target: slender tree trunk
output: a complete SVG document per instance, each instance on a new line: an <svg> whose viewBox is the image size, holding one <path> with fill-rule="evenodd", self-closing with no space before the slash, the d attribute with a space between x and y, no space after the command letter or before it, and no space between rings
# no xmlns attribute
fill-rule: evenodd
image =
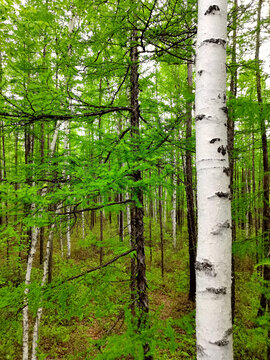
<svg viewBox="0 0 270 360"><path fill-rule="evenodd" d="M261 85L260 60L259 54L260 48L260 36L261 16L261 12L262 4L263 0L259 0L258 4L257 19L256 39L256 43L255 60L257 64L256 76L257 90L257 98L259 107L260 117L260 125L262 146L263 164L263 203L262 226L262 237L263 243L264 255L268 260L270 256L270 218L269 195L270 177L269 173L268 152L267 136L266 129L265 120L263 117L263 101ZM266 291L268 291L268 284L266 289L265 289L261 296L260 305L260 309L258 315L262 315L267 309L269 314L270 310L270 302L266 295ZM269 284L270 278L270 266L264 264L263 271L263 276L265 283ZM270 347L268 343L267 348L267 359L270 359ZM270 331L268 331L268 341L270 336Z"/></svg>
<svg viewBox="0 0 270 360"><path fill-rule="evenodd" d="M103 239L103 211L100 211L100 241L102 245ZM100 246L99 255L99 260L101 266L103 262L103 246Z"/></svg>
<svg viewBox="0 0 270 360"><path fill-rule="evenodd" d="M147 289L146 271L144 243L144 225L143 192L140 187L137 187L132 190L134 195L138 200L141 206L133 205L131 213L131 244L136 247L136 258L137 262L136 267L137 295L138 319L138 330L141 331L148 323L148 315L149 311ZM139 94L138 73L138 61L139 61L137 44L138 42L138 37L137 32L134 28L132 32L130 56L131 64L131 110L132 108L131 117L131 133L134 143L134 151L138 153L139 129L139 103L138 98ZM135 170L132 175L135 182L141 181L142 177L140 170ZM150 349L148 343L144 343L144 348L145 360L151 360L152 356L146 355Z"/></svg>
<svg viewBox="0 0 270 360"><path fill-rule="evenodd" d="M4 124L3 123L1 120L1 131L2 149L2 155L3 177L6 181L7 179L6 160L5 139L3 129ZM6 252L7 265L8 263L9 265L10 253L10 248L9 237L7 237ZM6 199L5 204L5 214L6 212L5 219L5 227L9 226L8 225L8 203Z"/></svg>
<svg viewBox="0 0 270 360"><path fill-rule="evenodd" d="M85 237L85 216L83 211L82 213L82 238L84 241Z"/></svg>
<svg viewBox="0 0 270 360"><path fill-rule="evenodd" d="M128 205L126 206L126 210L127 222L128 234L131 235L131 210L130 205ZM129 200L130 198L129 194L127 193L126 192L125 199L125 200Z"/></svg>
<svg viewBox="0 0 270 360"><path fill-rule="evenodd" d="M164 241L163 230L162 211L162 185L159 185L158 190L159 201L158 199L159 207L159 217L160 235L160 241L161 259L161 275L163 279L164 277ZM159 176L160 174L160 167L159 169Z"/></svg>
<svg viewBox="0 0 270 360"><path fill-rule="evenodd" d="M37 248L38 236L40 228L33 227L31 233L31 244L27 260L27 265L25 279L24 301L24 305L22 313L23 313L23 349L22 360L28 360L29 348L29 326L28 305L28 301L29 287L31 283L31 275L34 257ZM50 144L49 155L53 156L56 146L56 142L58 134L59 123L57 123L55 129L52 141ZM41 195L44 197L47 192L47 188L45 188ZM35 208L35 204L32 204L32 212Z"/></svg>
<svg viewBox="0 0 270 360"><path fill-rule="evenodd" d="M46 249L46 257L43 264L43 275L41 285L42 288L46 284L47 278L49 283L51 282L50 273L50 260L52 253L52 247L55 224L53 224L50 229ZM39 309L38 308L33 331L32 350L32 355L31 360L36 360L37 358L38 336L39 327L43 310L43 308L40 303ZM42 298L41 301L42 303Z"/></svg>
<svg viewBox="0 0 270 360"><path fill-rule="evenodd" d="M45 143L44 134L44 121L42 121L41 126L41 134L40 147L41 165L43 165L44 161L44 147ZM43 226L40 230L40 266L43 262L43 257L44 239L44 228Z"/></svg>
<svg viewBox="0 0 270 360"><path fill-rule="evenodd" d="M150 256L150 265L152 262L152 254L153 256L152 251L152 224L153 208L153 203L152 198L150 198L149 207L149 240ZM151 191L150 192L151 194Z"/></svg>
<svg viewBox="0 0 270 360"><path fill-rule="evenodd" d="M3 73L2 56L2 52L0 49L0 84L2 84L3 80ZM0 141L0 181L4 180L3 179L2 159L1 143ZM2 198L0 193L0 228L3 224L3 220L2 211L3 211L2 206ZM2 126L0 129L1 133L2 131Z"/></svg>
<svg viewBox="0 0 270 360"><path fill-rule="evenodd" d="M229 166L227 150L227 128L226 85L226 56L227 4L225 0L219 0L213 5L205 0L199 0L196 60L196 150L198 221L198 242L196 267L196 324L197 346L197 360L233 359L231 304L231 208L229 188Z"/></svg>
<svg viewBox="0 0 270 360"><path fill-rule="evenodd" d="M230 87L230 98L235 99L237 95L237 78L236 55L236 48L237 22L238 4L238 0L234 0L233 15L233 27L232 50L231 72ZM234 112L232 107L229 112L227 127L228 147L229 165L230 187L230 194L232 201L234 198L234 158L233 154L234 148ZM235 265L234 256L232 253L232 293L231 297L232 311L232 320L234 323L235 305ZM236 241L236 226L234 218L235 214L233 214L232 221L232 242Z"/></svg>
<svg viewBox="0 0 270 360"><path fill-rule="evenodd" d="M162 208L163 210L163 223L165 228L166 228L167 216L167 201L168 193L167 195L167 190L165 187L164 192L164 199Z"/></svg>
<svg viewBox="0 0 270 360"><path fill-rule="evenodd" d="M256 262L258 265L259 261L259 250L258 233L258 229L257 210L257 198L256 189L255 168L255 143L254 134L254 130L253 128L252 135L252 182L253 202L253 209L254 217L253 215L254 225L254 229L256 241Z"/></svg>
<svg viewBox="0 0 270 360"><path fill-rule="evenodd" d="M62 223L60 219L59 226L59 236L60 248L62 260L64 257L64 251L63 238L62 227Z"/></svg>
<svg viewBox="0 0 270 360"><path fill-rule="evenodd" d="M196 247L196 228L194 206L193 187L192 164L192 154L190 148L191 146L190 141L192 134L192 104L188 102L187 107L186 132L187 148L185 159L185 176L186 184L185 184L187 204L187 221L188 225L189 247L189 268L190 272L189 291L189 300L195 301L196 280L195 271ZM189 91L192 93L192 63L188 62L187 66L188 74L187 78Z"/></svg>
<svg viewBox="0 0 270 360"><path fill-rule="evenodd" d="M119 239L122 243L124 240L124 214L122 208L119 212L118 224L119 228ZM122 202L123 200L123 196L121 192L119 195L119 202Z"/></svg>
<svg viewBox="0 0 270 360"><path fill-rule="evenodd" d="M171 212L172 228L172 235L173 245L173 249L176 250L177 242L177 181L176 176L174 173L172 176L172 184L173 188L172 197L172 208ZM176 162L175 151L173 154L173 165L176 169Z"/></svg>
<svg viewBox="0 0 270 360"><path fill-rule="evenodd" d="M66 231L67 251L67 259L70 259L71 255L71 231L70 224L71 218L70 220L70 215L67 215L67 224ZM65 156L68 157L70 153L69 138L69 134L70 130L69 129L69 125L68 121L65 121L64 126L64 135L65 133L64 140L64 144ZM68 170L66 168L65 173L66 173L65 176L67 181L69 180L69 176L67 173ZM70 212L70 207L68 206L66 206L66 212ZM67 161L66 164L67 166Z"/></svg>

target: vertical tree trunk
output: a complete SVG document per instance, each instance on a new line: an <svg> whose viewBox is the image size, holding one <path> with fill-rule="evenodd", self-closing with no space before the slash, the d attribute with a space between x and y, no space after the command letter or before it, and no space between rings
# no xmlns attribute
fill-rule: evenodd
<svg viewBox="0 0 270 360"><path fill-rule="evenodd" d="M119 212L119 239L122 243L124 240L124 214L122 208ZM123 200L123 196L121 192L119 195L119 202L122 202Z"/></svg>
<svg viewBox="0 0 270 360"><path fill-rule="evenodd" d="M149 205L149 240L150 256L150 265L152 262L152 251L153 253L152 248L152 225L153 209L153 203L152 198L150 198ZM150 197L151 195L151 189L150 191Z"/></svg>
<svg viewBox="0 0 270 360"><path fill-rule="evenodd" d="M100 241L102 245L103 239L103 211L100 211ZM99 253L99 262L101 266L103 262L103 246L100 246Z"/></svg>
<svg viewBox="0 0 270 360"><path fill-rule="evenodd" d="M3 173L3 177L6 181L7 180L6 161L6 160L5 141L3 129L3 123L1 120L1 132L2 150L2 161ZM10 253L10 248L9 237L7 237L7 242L6 255L7 263L9 263ZM5 219L5 227L9 226L8 225L8 204L6 199L5 204L5 214L6 212ZM2 220L3 222L3 219Z"/></svg>
<svg viewBox="0 0 270 360"><path fill-rule="evenodd" d="M198 242L196 267L196 324L197 346L197 360L233 359L232 336L231 300L231 208L229 188L229 166L227 150L227 127L226 86L226 57L227 1L219 0L214 5L205 0L199 0L197 44L196 55L196 150L198 221Z"/></svg>
<svg viewBox="0 0 270 360"><path fill-rule="evenodd" d="M0 49L0 84L2 84L3 80L3 75L2 58L2 52ZM2 158L1 153L2 155L1 146L1 141L0 143L0 181L4 180L3 179L2 162ZM2 202L1 193L0 196L0 228L3 224L3 222L2 211L3 211L2 206ZM2 127L0 130L2 131Z"/></svg>
<svg viewBox="0 0 270 360"><path fill-rule="evenodd" d="M67 218L66 236L67 246L67 259L70 259L71 255L71 237L70 220L70 216L68 213ZM68 157L70 152L69 139L69 122L67 121L65 121L64 126L64 144L65 156ZM65 172L65 176L67 181L69 180L68 170L66 168ZM66 212L70 212L70 207L68 206L66 206ZM66 164L67 166L67 162L66 160Z"/></svg>
<svg viewBox="0 0 270 360"><path fill-rule="evenodd" d="M39 228L33 226L31 233L31 244L28 255L27 261L27 265L25 279L24 301L24 305L22 313L23 313L23 349L22 360L28 360L29 348L29 326L28 305L28 301L29 287L31 283L31 275L33 262L37 247L38 236L39 232ZM52 157L56 147L56 142L58 134L58 129L59 125L57 122L55 129L52 142L51 141L49 152ZM45 196L47 192L47 188L45 188L41 195ZM32 212L34 209L36 204L32 204Z"/></svg>
<svg viewBox="0 0 270 360"><path fill-rule="evenodd" d="M45 143L44 134L44 121L42 121L41 124L41 137L40 144L40 148L41 166L44 162L44 147ZM40 230L40 266L43 262L43 257L44 239L44 228L43 226Z"/></svg>
<svg viewBox="0 0 270 360"><path fill-rule="evenodd" d="M82 238L84 241L85 237L85 216L83 211L82 213Z"/></svg>
<svg viewBox="0 0 270 360"><path fill-rule="evenodd" d="M230 98L235 99L237 95L237 78L236 55L236 46L237 22L238 4L238 0L234 0L233 15L233 26L232 49L231 69L230 90ZM231 198L233 201L234 195L234 190L233 192L234 182L234 159L233 155L234 147L234 117L233 106L229 112L228 119L227 128L228 146L229 166L230 186L230 190ZM232 253L232 293L231 297L232 309L232 320L234 323L235 305L235 267L234 256ZM232 242L234 242L236 238L236 227L233 213L232 222Z"/></svg>
<svg viewBox="0 0 270 360"><path fill-rule="evenodd" d="M161 259L161 275L163 279L164 277L164 241L163 230L162 211L162 185L159 185L158 190L158 194L159 200L158 198L159 210L159 217L160 235L160 241ZM159 167L159 177L161 172Z"/></svg>
<svg viewBox="0 0 270 360"><path fill-rule="evenodd" d="M195 301L196 280L195 271L196 247L196 228L194 206L193 187L192 164L192 154L190 148L191 146L190 141L192 134L192 104L188 102L187 107L186 132L187 147L185 159L185 176L186 184L185 184L187 204L187 221L188 225L189 247L189 268L190 272L189 291L189 300ZM187 77L189 92L192 93L192 63L188 61L187 68L188 75Z"/></svg>
<svg viewBox="0 0 270 360"><path fill-rule="evenodd" d="M130 205L127 205L126 208L127 225L128 230L128 234L131 235L131 210ZM130 198L128 193L126 193L125 198L125 200L129 200Z"/></svg>
<svg viewBox="0 0 270 360"><path fill-rule="evenodd" d="M141 206L133 205L131 213L131 244L136 247L136 257L137 263L136 269L137 291L137 298L136 298L138 310L138 330L140 331L147 326L148 313L149 311L147 289L146 271L144 243L144 225L143 192L140 187L137 187L132 190L134 195L138 200ZM134 28L132 32L130 56L131 64L131 75L130 79L131 83L131 133L134 143L134 151L138 153L139 131L139 105L138 98L139 94L138 71L138 61L139 61L137 44L138 42L138 37L137 32ZM140 170L135 170L132 175L135 182L141 181L142 177ZM144 343L144 348L145 360L151 360L152 356L147 355L150 349L148 343Z"/></svg>
<svg viewBox="0 0 270 360"><path fill-rule="evenodd" d="M270 183L269 174L268 153L267 136L265 123L265 119L263 117L263 101L261 85L260 62L259 52L260 50L260 36L261 16L261 12L262 4L263 0L259 0L258 4L257 19L256 39L256 43L255 60L257 64L256 76L257 90L257 98L259 107L260 117L260 125L262 146L263 164L263 203L262 226L262 237L263 243L264 255L268 260L270 256L270 218L269 195L269 187ZM268 308L268 312L270 312L270 302L265 295L268 288L264 290L261 296L260 305L260 309L258 315L262 315ZM270 279L270 265L264 265L263 270L263 277L265 281L269 283ZM270 347L268 343L267 348L267 359L270 359ZM268 331L268 341L270 336L270 331Z"/></svg>
<svg viewBox="0 0 270 360"><path fill-rule="evenodd" d="M171 213L172 227L172 231L173 249L176 250L177 242L177 182L176 175L174 174L172 174L172 184L173 188L172 195L172 208ZM173 167L176 168L176 161L175 150L173 153Z"/></svg>
<svg viewBox="0 0 270 360"><path fill-rule="evenodd" d="M46 284L47 278L48 276L48 283L52 282L51 281L50 270L50 259L52 255L53 231L54 233L55 224L53 224L50 229L46 249L46 257L43 264L43 275L41 285L42 288ZM39 327L43 310L43 308L41 304L40 304L39 308L38 308L33 331L32 349L32 353L31 360L36 360L37 358L38 335Z"/></svg>
<svg viewBox="0 0 270 360"><path fill-rule="evenodd" d="M163 210L163 223L166 229L167 215L167 199L168 195L167 190L168 189L164 188L164 199L162 208Z"/></svg>

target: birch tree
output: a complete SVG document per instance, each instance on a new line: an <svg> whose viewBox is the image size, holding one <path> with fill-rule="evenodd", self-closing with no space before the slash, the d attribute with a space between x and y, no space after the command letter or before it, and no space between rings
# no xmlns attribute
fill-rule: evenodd
<svg viewBox="0 0 270 360"><path fill-rule="evenodd" d="M227 4L225 0L219 0L214 4L207 0L200 0L198 6L198 30L196 56L196 97L195 101L196 113L196 150L198 221L198 242L196 267L196 313L197 359L224 359L228 360L233 359L231 305L231 216L229 182L229 167L227 149L227 120L226 93L226 50Z"/></svg>

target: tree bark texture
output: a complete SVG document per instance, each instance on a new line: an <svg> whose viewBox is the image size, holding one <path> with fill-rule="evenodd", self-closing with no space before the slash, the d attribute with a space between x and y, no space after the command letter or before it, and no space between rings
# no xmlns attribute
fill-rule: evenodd
<svg viewBox="0 0 270 360"><path fill-rule="evenodd" d="M196 274L196 319L197 359L222 360L233 360L232 333L231 300L231 214L229 164L227 150L227 120L226 93L226 76L227 4L226 0L219 0L214 4L208 0L199 0L198 17L198 25L196 57L196 95L195 99L196 117L196 157L197 179L198 229L198 236L197 259L195 264Z"/></svg>
<svg viewBox="0 0 270 360"><path fill-rule="evenodd" d="M237 18L238 4L238 0L234 0L233 17L233 30L232 49L231 70L230 91L230 95L231 99L236 98L237 94L237 78L236 55L236 44ZM233 185L234 187L234 158L233 154L234 146L234 114L232 109L230 109L228 117L227 129L228 143L229 167L230 183L230 187L231 201L234 197ZM231 298L232 306L232 321L234 321L235 305L235 275L234 256L232 253L232 300ZM232 219L232 242L234 242L236 238L236 226L235 221L233 216Z"/></svg>
<svg viewBox="0 0 270 360"><path fill-rule="evenodd" d="M187 222L188 226L189 248L189 268L190 272L189 291L189 300L195 302L196 281L195 270L196 248L197 237L196 234L196 227L194 207L193 187L192 164L192 154L190 150L190 141L192 134L192 104L188 102L187 107L186 132L187 148L185 158L185 178L186 182L185 186L187 203ZM192 63L188 62L187 68L188 72L187 78L189 91L192 92Z"/></svg>
<svg viewBox="0 0 270 360"><path fill-rule="evenodd" d="M162 209L162 185L159 185L158 189L159 201L159 218L160 236L160 241L161 259L161 275L163 279L164 277L164 241L163 228ZM159 170L159 175L160 173L160 168Z"/></svg>
<svg viewBox="0 0 270 360"><path fill-rule="evenodd" d="M137 198L140 205L133 205L131 212L131 244L136 246L136 258L137 262L136 267L137 291L136 301L139 312L138 325L138 329L139 331L147 325L148 312L149 312L147 289L145 255L144 232L144 224L143 193L142 189L139 187L133 188L133 196ZM137 32L134 28L132 32L130 55L131 65L131 73L130 77L131 87L131 135L134 142L134 151L138 153L139 131L139 103L138 99L139 95L139 85L138 80L139 76L138 71L138 63L139 59L138 54L138 46L137 48L138 38ZM140 170L135 170L132 175L135 182L141 181L142 177ZM144 349L145 359L149 360L153 357L147 355L150 346L145 342Z"/></svg>

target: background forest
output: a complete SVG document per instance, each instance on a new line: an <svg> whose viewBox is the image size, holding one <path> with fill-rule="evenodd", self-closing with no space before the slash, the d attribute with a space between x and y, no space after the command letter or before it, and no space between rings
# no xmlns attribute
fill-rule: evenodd
<svg viewBox="0 0 270 360"><path fill-rule="evenodd" d="M28 0L22 5L20 1L2 0L0 6L0 218L0 359L15 359L191 359L196 359L195 320L195 266L197 227L195 154L194 107L194 61L197 26L197 2L193 0L90 0ZM227 59L227 79L228 131L233 225L233 281L234 359L267 359L269 316L267 311L270 221L269 200L269 157L267 143L269 132L270 106L269 70L262 59L260 51L270 33L269 4L261 0L240 2L236 0L229 3Z"/></svg>

